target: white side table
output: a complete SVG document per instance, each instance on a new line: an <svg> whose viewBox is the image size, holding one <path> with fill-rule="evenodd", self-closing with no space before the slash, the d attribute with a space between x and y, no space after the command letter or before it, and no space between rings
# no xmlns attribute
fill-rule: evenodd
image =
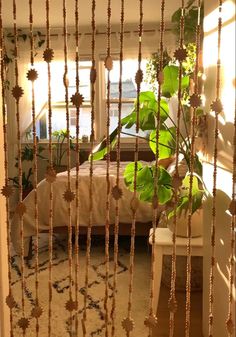
<svg viewBox="0 0 236 337"><path fill-rule="evenodd" d="M162 272L162 267L163 255L172 255L173 248L172 237L173 233L167 228L156 228L155 235L155 241L154 252L155 256L154 275L154 294L153 309L156 314L158 304L160 289L161 280ZM203 237L191 238L191 256L203 256ZM187 248L188 238L176 237L176 255L185 256L187 255ZM152 242L153 236L152 238L153 229L150 230L149 242L152 246Z"/></svg>

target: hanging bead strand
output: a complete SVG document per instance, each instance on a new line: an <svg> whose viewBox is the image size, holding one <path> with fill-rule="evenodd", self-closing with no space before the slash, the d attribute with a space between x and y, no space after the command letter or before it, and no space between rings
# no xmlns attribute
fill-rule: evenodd
<svg viewBox="0 0 236 337"><path fill-rule="evenodd" d="M76 92L71 98L71 102L75 105L76 111L76 171L76 195L75 193L76 203L75 238L75 303L77 303L77 311L75 317L75 336L78 336L78 296L79 288L78 284L79 280L79 270L80 266L79 261L79 214L80 210L79 193L79 187L80 179L79 181L80 159L80 144L79 146L80 127L79 123L80 117L80 106L83 101L83 97L79 93L79 85L80 81L79 72L79 1L75 0L75 27L76 29L75 34L76 52L75 56L76 74Z"/></svg>
<svg viewBox="0 0 236 337"><path fill-rule="evenodd" d="M92 36L91 47L91 51L92 65L90 73L91 91L91 134L90 139L91 147L90 170L89 179L90 177L89 190L89 222L87 232L87 240L86 261L85 282L84 303L84 307L82 323L83 331L83 337L87 337L87 329L86 325L87 317L87 308L88 286L88 278L91 254L91 235L93 220L93 188L94 184L93 179L93 153L95 133L94 127L95 117L95 86L97 74L96 70L95 57L95 44L96 28L95 15L96 1L92 0L91 18Z"/></svg>
<svg viewBox="0 0 236 337"><path fill-rule="evenodd" d="M119 201L122 196L122 191L120 187L120 167L121 135L121 131L122 127L121 123L122 103L122 86L123 64L123 59L124 37L124 0L121 0L120 21L120 35L119 33L120 41L119 69L119 85L118 114L118 127L117 136L116 159L117 163L116 178L116 186L112 190L112 194L115 199L116 203L115 210L115 215L114 238L114 270L113 281L112 302L111 317L112 323L111 336L114 337L115 335L115 330L116 308L116 300L117 280L118 258L119 248L118 244L119 234L119 225L120 203Z"/></svg>
<svg viewBox="0 0 236 337"><path fill-rule="evenodd" d="M181 183L181 179L179 175L179 155L180 133L180 124L181 112L184 113L182 109L182 88L181 84L183 72L182 63L186 58L187 54L186 50L184 47L184 31L185 9L185 5L183 0L182 2L181 8L180 27L180 31L179 48L175 52L174 57L179 63L179 71L178 78L179 82L178 93L178 104L177 117L176 140L176 148L175 169L175 173L173 178L174 190L174 201L175 205L174 210L174 225L172 239L173 246L172 259L171 282L170 296L168 304L170 313L169 328L169 336L172 337L174 336L174 332L175 314L177 309L176 292L176 242L177 220L177 211L179 188Z"/></svg>
<svg viewBox="0 0 236 337"><path fill-rule="evenodd" d="M69 100L68 89L69 85L68 72L68 54L67 35L68 37L67 28L67 15L66 0L63 0L63 25L64 47L64 78L63 78L65 90L66 117L66 127L67 149L67 189L63 195L64 199L68 204L68 257L69 279L69 298L65 305L66 310L70 312L69 327L70 334L72 334L72 325L73 321L72 316L72 312L77 309L77 303L73 300L72 295L73 276L72 255L73 251L72 250L72 233L71 210L71 204L75 197L75 195L71 188L71 176L70 172L71 164L70 154L71 156L70 148L71 144L70 143L70 123Z"/></svg>
<svg viewBox="0 0 236 337"><path fill-rule="evenodd" d="M9 198L12 196L13 192L12 188L9 184L8 169L9 169L8 162L8 141L7 136L8 132L7 123L7 118L5 100L5 79L6 81L5 72L5 68L4 57L5 53L4 38L2 16L2 1L0 0L0 46L1 56L0 54L1 60L1 82L2 104L3 132L4 154L4 159L5 181L5 185L1 188L1 193L6 199L6 218L7 240L7 249L8 271L8 284L9 292L6 298L6 303L10 310L10 336L14 337L13 328L13 309L16 305L12 292L12 288L11 283L12 283L11 260L10 241L11 233L9 215L10 209Z"/></svg>
<svg viewBox="0 0 236 337"><path fill-rule="evenodd" d="M37 72L34 68L34 46L33 25L33 21L32 0L29 0L29 12L30 34L30 56L31 68L27 74L27 78L31 83L31 106L32 110L33 146L33 177L34 199L34 220L36 233L36 237L34 245L35 255L35 305L31 312L31 316L36 319L36 337L40 336L39 335L39 324L38 320L42 313L42 309L39 304L39 281L38 277L39 271L39 253L38 249L39 245L39 233L38 210L38 195L37 191L38 177L38 168L37 157L38 153L37 148L36 122L35 107L35 90L34 83L36 79L37 81L38 76Z"/></svg>
<svg viewBox="0 0 236 337"><path fill-rule="evenodd" d="M156 312L153 311L154 297L155 296L154 291L154 275L155 257L155 253L154 248L155 244L156 232L158 208L158 190L157 188L159 164L159 148L160 147L156 146L155 161L154 184L153 208L152 234L152 253L151 262L150 299L150 303L149 316L145 320L144 324L148 327L149 330L148 337L152 337L152 330L157 327L157 319ZM157 119L156 134L156 144L160 143L159 142L160 118L161 106L160 107L161 101L161 86L163 82L163 61L164 43L165 21L165 0L161 0L161 8L160 31L160 42L159 46L160 54L160 59L159 66L157 70L158 91L158 95L157 99L158 103Z"/></svg>
<svg viewBox="0 0 236 337"><path fill-rule="evenodd" d="M137 182L138 160L139 143L139 139L137 136L135 139L134 166L134 185L133 196L130 207L131 207L132 214L131 235L130 249L129 280L129 289L127 317L122 321L122 325L126 332L127 337L129 337L134 328L134 321L131 315L132 307L133 289L134 267L135 244L136 222L136 215L138 206L137 191ZM140 15L139 24L139 33L138 56L138 69L136 73L135 80L137 87L137 104L136 127L136 133L138 136L140 125L139 119L140 109L140 93L141 85L143 78L143 73L141 69L142 53L142 46L143 24L143 0L139 0L139 17Z"/></svg>
<svg viewBox="0 0 236 337"><path fill-rule="evenodd" d="M190 324L191 302L191 230L192 218L193 196L192 192L193 188L193 182L194 160L195 143L196 123L196 110L201 104L201 98L199 94L198 76L199 68L200 41L201 33L200 15L201 13L201 2L202 1L198 0L198 21L196 29L196 61L194 73L194 92L189 98L192 113L191 122L191 143L190 150L191 148L190 159L190 165L189 186L189 200L188 215L187 234L188 238L187 247L187 255L186 290L186 306L185 329L185 337L189 337L190 333Z"/></svg>
<svg viewBox="0 0 236 337"><path fill-rule="evenodd" d="M209 291L209 312L208 325L209 323L208 332L209 336L213 336L214 318L213 314L214 300L214 278L216 261L215 252L215 242L216 220L216 208L217 186L217 167L218 145L218 136L219 132L218 127L218 113L222 111L215 111L217 110L214 103L219 102L220 98L220 80L221 62L220 58L221 44L221 39L222 21L221 17L222 7L222 1L220 0L219 3L218 33L217 59L216 80L216 99L211 105L212 110L215 112L215 119L214 142L213 171L213 178L212 201L212 211L211 234L211 255L210 268Z"/></svg>
<svg viewBox="0 0 236 337"><path fill-rule="evenodd" d="M46 48L43 54L44 61L47 63L48 87L48 130L49 146L48 150L49 160L49 166L46 172L46 181L50 184L49 189L49 236L48 240L49 248L49 260L48 269L49 273L48 278L48 289L49 293L48 304L48 337L51 337L52 329L51 322L52 324L52 274L53 252L53 187L53 183L56 179L56 173L53 167L52 144L52 110L51 87L51 63L53 59L54 55L54 51L50 46L50 23L49 19L50 7L50 1L46 0L45 4L46 6Z"/></svg>
<svg viewBox="0 0 236 337"><path fill-rule="evenodd" d="M108 325L109 323L108 300L109 282L109 237L110 227L109 229L110 223L110 137L109 133L110 129L110 89L111 85L110 78L110 72L112 69L113 64L111 56L111 0L108 0L107 5L107 55L105 61L105 67L107 70L107 88L106 111L107 115L106 130L106 137L107 141L106 144L107 148L106 163L106 208L105 231L105 263L106 267L105 274L105 295L104 299L105 319L105 336L108 337L109 335Z"/></svg>
<svg viewBox="0 0 236 337"><path fill-rule="evenodd" d="M19 101L23 94L23 89L19 85L18 59L18 32L16 22L16 2L17 1L13 0L13 11L14 33L14 62L15 82L15 86L12 90L12 94L15 99L16 107L17 136L18 158L18 167L19 189L19 202L17 206L15 211L18 215L20 220L20 230L21 252L21 279L22 313L22 317L19 319L18 324L22 331L25 337L26 330L29 325L29 320L25 316L25 275L24 254L25 256L24 247L24 233L23 218L26 211L26 208L22 201L23 200L22 193L23 195L22 174L22 160L21 155L22 149L21 142L20 119L20 110Z"/></svg>

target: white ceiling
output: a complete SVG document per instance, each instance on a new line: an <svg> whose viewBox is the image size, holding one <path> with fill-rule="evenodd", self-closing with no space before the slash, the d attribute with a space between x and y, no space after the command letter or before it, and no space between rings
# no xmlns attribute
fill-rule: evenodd
<svg viewBox="0 0 236 337"><path fill-rule="evenodd" d="M160 18L160 0L143 0L144 16L144 23L158 23ZM63 0L50 0L50 23L52 27L61 27L63 22L62 9ZM125 23L132 24L138 24L139 18L139 0L125 0ZM17 27L27 27L29 24L29 0L16 0L17 10ZM46 15L45 6L45 0L33 0L33 7L34 23L35 27L45 27L45 19ZM79 0L80 11L79 18L81 26L90 26L91 16L91 0ZM107 0L96 0L96 25L102 25L106 24L107 18ZM2 0L3 21L4 27L12 27L13 20L12 9L12 0ZM120 0L112 0L112 24L119 24L120 20ZM170 1L166 1L165 20L169 21L172 14L180 5L181 1L177 2L172 0ZM74 26L74 12L75 0L67 0L67 22L68 26Z"/></svg>

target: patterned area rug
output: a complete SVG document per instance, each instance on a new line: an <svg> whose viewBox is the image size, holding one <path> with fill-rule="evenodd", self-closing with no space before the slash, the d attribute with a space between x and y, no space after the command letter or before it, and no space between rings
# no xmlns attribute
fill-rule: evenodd
<svg viewBox="0 0 236 337"><path fill-rule="evenodd" d="M78 336L76 336L74 324L75 320L75 315L73 315L72 333L70 330L70 314L65 308L65 304L69 298L69 272L67 248L67 240L65 236L57 235L54 239L53 262L53 282L52 305L53 318L52 319L52 337L81 337L83 336L82 331L81 321L83 313L85 265L86 247L85 239L80 244L79 298L79 307L77 315L79 322L79 331ZM104 239L96 237L92 240L91 263L89 270L89 288L87 300L87 336L105 336L105 329L104 318L105 312L104 307L105 281L104 244ZM140 337L147 334L147 329L144 325L144 319L148 312L149 298L150 274L150 254L146 238L138 238L136 244L134 285L132 313L135 323L135 328L133 332L133 336ZM116 337L127 336L121 325L121 320L127 316L127 310L129 279L129 239L120 237L119 246L119 262L117 278L116 309ZM47 234L40 235L39 262L39 292L40 304L44 310L43 314L39 320L40 331L38 336L43 337L48 336L48 251ZM18 337L22 336L22 332L16 323L22 314L21 307L21 284L20 259L15 254L12 258L12 272L13 294L18 306L13 310L14 322L14 337ZM31 311L35 303L35 273L34 271L35 261L34 257L25 265L25 278L26 282L24 294L25 300L25 309L26 317L30 317ZM110 249L109 278L109 309L111 308L112 298L113 270L113 253ZM26 332L25 337L31 337L36 336L35 327L35 319L30 319L30 325Z"/></svg>

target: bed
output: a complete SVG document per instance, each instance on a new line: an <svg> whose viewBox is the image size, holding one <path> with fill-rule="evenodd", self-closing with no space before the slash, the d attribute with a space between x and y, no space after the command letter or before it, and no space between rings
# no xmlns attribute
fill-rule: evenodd
<svg viewBox="0 0 236 337"><path fill-rule="evenodd" d="M105 219L106 215L106 161L99 161L94 162L93 179L93 216L92 220L93 232L99 228L104 230ZM53 225L54 231L67 226L68 222L68 204L62 196L67 189L67 171L58 174L56 180L53 184ZM79 198L80 202L79 219L81 229L89 225L89 186L90 182L89 171L90 163L87 161L80 166L79 182ZM49 200L50 184L44 179L38 185L38 209L39 231L44 232L49 230L49 224L48 226L50 206ZM26 207L26 212L23 219L24 229L24 234L25 252L28 252L30 238L36 234L34 215L35 214L34 197L34 190L23 201ZM128 190L124 184L123 173L124 169L128 162L121 162L120 179L120 186L123 192L122 198L120 200L120 213L119 220L120 224L125 224L126 228L131 223L132 217L132 213L130 203L133 197L133 193ZM136 217L137 224L145 224L149 223L149 230L152 219L153 213L151 204L139 202ZM19 216L15 213L11 222L11 232L12 242L15 249L16 253L20 254L20 225ZM110 162L110 187L116 186L116 162ZM115 201L113 197L110 198L110 224L115 224ZM70 171L71 177L71 189L75 192L76 174L76 169L74 168ZM72 226L74 226L76 220L75 199L71 204L72 214L71 212ZM130 226L128 228L130 232Z"/></svg>

